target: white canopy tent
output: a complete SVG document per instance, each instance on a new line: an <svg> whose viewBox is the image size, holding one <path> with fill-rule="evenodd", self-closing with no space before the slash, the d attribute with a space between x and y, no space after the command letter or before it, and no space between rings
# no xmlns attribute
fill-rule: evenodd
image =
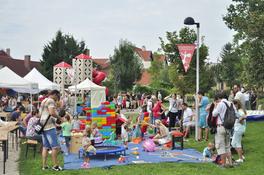
<svg viewBox="0 0 264 175"><path fill-rule="evenodd" d="M39 90L41 91L42 90L59 90L60 88L60 86L58 84L54 83L49 80L44 76L35 68L34 68L23 78L29 81L35 82L38 83Z"/></svg>
<svg viewBox="0 0 264 175"><path fill-rule="evenodd" d="M88 79L85 80L79 84L75 86L76 85L71 86L68 88L71 92L75 92L75 90L90 90L91 92L91 107L97 107L101 105L101 101L102 102L106 101L105 87L100 86L94 83Z"/></svg>
<svg viewBox="0 0 264 175"><path fill-rule="evenodd" d="M27 80L21 77L7 67L3 67L5 68L0 69L0 88L8 88L13 89L18 92L23 93L28 93L33 94L38 93L38 84Z"/></svg>

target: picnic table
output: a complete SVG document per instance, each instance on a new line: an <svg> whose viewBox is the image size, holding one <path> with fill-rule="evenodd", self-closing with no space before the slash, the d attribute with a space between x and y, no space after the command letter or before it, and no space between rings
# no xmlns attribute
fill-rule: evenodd
<svg viewBox="0 0 264 175"><path fill-rule="evenodd" d="M18 127L17 122L6 122L5 124L0 126L0 142L2 142L3 158L3 174L5 174L5 169L6 169L5 165L6 161L8 158L8 134L11 132L15 131L16 135L16 149L18 149L18 135L17 130L18 132Z"/></svg>
<svg viewBox="0 0 264 175"><path fill-rule="evenodd" d="M10 112L0 112L0 118L4 120L5 121L7 121L8 117L10 114Z"/></svg>

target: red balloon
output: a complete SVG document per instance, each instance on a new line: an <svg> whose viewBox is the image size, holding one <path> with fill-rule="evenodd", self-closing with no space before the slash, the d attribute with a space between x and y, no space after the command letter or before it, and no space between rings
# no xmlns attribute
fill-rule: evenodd
<svg viewBox="0 0 264 175"><path fill-rule="evenodd" d="M94 69L92 73L93 81L94 83L98 85L101 85L101 82L106 78L106 74L103 72L95 70ZM105 93L106 91L106 96L108 96L109 90L106 86Z"/></svg>

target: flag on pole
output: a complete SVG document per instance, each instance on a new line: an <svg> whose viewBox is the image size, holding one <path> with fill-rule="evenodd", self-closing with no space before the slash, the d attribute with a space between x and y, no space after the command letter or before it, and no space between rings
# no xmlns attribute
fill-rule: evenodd
<svg viewBox="0 0 264 175"><path fill-rule="evenodd" d="M194 44L177 44L177 45L179 52L184 68L185 72L187 72L189 68L191 60L192 60L192 58L196 45Z"/></svg>

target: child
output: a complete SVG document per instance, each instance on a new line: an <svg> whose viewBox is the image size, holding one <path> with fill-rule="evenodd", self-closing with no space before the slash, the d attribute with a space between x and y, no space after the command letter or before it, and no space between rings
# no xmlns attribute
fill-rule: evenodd
<svg viewBox="0 0 264 175"><path fill-rule="evenodd" d="M213 152L214 144L210 142L209 142L206 148L205 147L203 151L203 155L204 161L210 160L208 161L212 160L213 156Z"/></svg>
<svg viewBox="0 0 264 175"><path fill-rule="evenodd" d="M92 133L92 137L96 138L97 137L101 137L102 135L99 131L98 127L97 126L97 122L93 122L91 126Z"/></svg>
<svg viewBox="0 0 264 175"><path fill-rule="evenodd" d="M70 141L71 137L71 133L72 127L70 121L70 117L67 113L64 118L64 122L61 124L62 130L62 135L65 139L66 146L69 153ZM68 154L67 152L66 154Z"/></svg>
<svg viewBox="0 0 264 175"><path fill-rule="evenodd" d="M128 126L125 122L121 127L121 137L124 144L124 146L127 150L128 149L128 145L129 131Z"/></svg>
<svg viewBox="0 0 264 175"><path fill-rule="evenodd" d="M101 143L103 142L102 137L102 135L99 131L98 127L97 126L97 122L93 122L91 128L92 132L91 135L91 139L94 139L94 143L96 144Z"/></svg>
<svg viewBox="0 0 264 175"><path fill-rule="evenodd" d="M85 154L84 152L84 161L82 165L80 166L83 168L90 168L90 162L89 155L92 151L94 155L96 154L96 150L94 146L92 146L90 138L92 131L90 127L87 127L84 132L82 142L82 146L84 150Z"/></svg>
<svg viewBox="0 0 264 175"><path fill-rule="evenodd" d="M150 122L149 112L147 112L147 105L143 105L142 108L141 119L142 123L141 128L141 136L143 140L144 136L144 135L147 131L149 120Z"/></svg>
<svg viewBox="0 0 264 175"><path fill-rule="evenodd" d="M73 117L72 126L72 130L74 130L79 131L80 129L80 125L81 123L79 119L78 121L78 116L77 115Z"/></svg>

